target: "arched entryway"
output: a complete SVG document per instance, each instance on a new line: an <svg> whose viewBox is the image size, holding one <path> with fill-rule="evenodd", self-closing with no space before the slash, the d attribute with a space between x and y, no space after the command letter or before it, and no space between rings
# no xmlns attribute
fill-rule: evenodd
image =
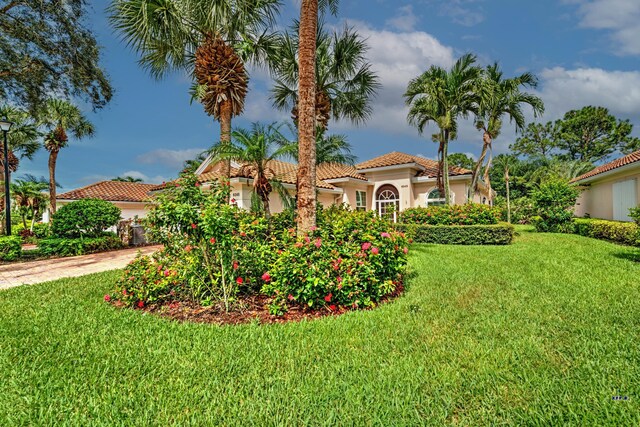
<svg viewBox="0 0 640 427"><path fill-rule="evenodd" d="M399 211L400 205L399 193L396 187L390 184L384 184L376 192L376 209L379 215L382 216L392 217L395 221L397 212Z"/></svg>

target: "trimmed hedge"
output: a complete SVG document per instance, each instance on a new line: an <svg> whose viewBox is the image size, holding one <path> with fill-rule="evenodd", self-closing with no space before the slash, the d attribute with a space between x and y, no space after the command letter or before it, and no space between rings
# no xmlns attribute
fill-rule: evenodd
<svg viewBox="0 0 640 427"><path fill-rule="evenodd" d="M14 261L22 256L22 239L18 236L4 236L0 238L0 260L5 261Z"/></svg>
<svg viewBox="0 0 640 427"><path fill-rule="evenodd" d="M38 249L43 256L72 256L81 255L105 251L123 248L124 246L119 237L114 234L106 234L102 236L91 238L75 238L71 239L63 238L53 238L43 239L38 242Z"/></svg>
<svg viewBox="0 0 640 427"><path fill-rule="evenodd" d="M506 223L488 225L472 225L464 226L454 225L450 226L438 225L434 226L430 225L400 224L396 224L397 231L404 231L409 238L418 243L450 244L463 245L507 245L512 243L515 232L513 225Z"/></svg>
<svg viewBox="0 0 640 427"><path fill-rule="evenodd" d="M436 225L480 225L497 224L501 217L501 213L500 209L485 205L474 203L469 203L461 205L449 205L426 207L417 207L407 209L399 213L399 222L405 224Z"/></svg>
<svg viewBox="0 0 640 427"><path fill-rule="evenodd" d="M56 237L63 238L100 237L105 230L116 226L121 217L121 210L110 202L98 199L81 199L62 206L53 216L52 235Z"/></svg>
<svg viewBox="0 0 640 427"><path fill-rule="evenodd" d="M576 218L574 221L575 229L575 233L583 236L606 240L628 245L636 246L640 246L640 226L631 222L624 222L596 219Z"/></svg>

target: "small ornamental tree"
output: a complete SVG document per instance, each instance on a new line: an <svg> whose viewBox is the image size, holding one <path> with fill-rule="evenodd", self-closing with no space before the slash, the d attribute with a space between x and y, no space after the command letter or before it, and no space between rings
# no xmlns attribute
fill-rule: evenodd
<svg viewBox="0 0 640 427"><path fill-rule="evenodd" d="M537 231L544 232L573 232L573 209L579 195L579 190L575 187L563 181L551 181L540 185L540 187L532 192L531 196L538 215L533 221Z"/></svg>
<svg viewBox="0 0 640 427"><path fill-rule="evenodd" d="M115 226L120 219L121 214L121 210L111 203L103 200L95 199L84 199L75 201L61 207L53 216L52 234L57 237L67 238L90 237L98 237L108 229Z"/></svg>

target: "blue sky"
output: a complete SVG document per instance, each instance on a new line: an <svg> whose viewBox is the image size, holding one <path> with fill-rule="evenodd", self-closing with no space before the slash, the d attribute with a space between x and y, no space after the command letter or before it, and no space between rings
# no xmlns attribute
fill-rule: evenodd
<svg viewBox="0 0 640 427"><path fill-rule="evenodd" d="M559 0L517 1L495 0L342 0L338 17L329 21L336 25L350 24L368 39L370 61L380 77L383 87L374 101L374 115L365 126L355 127L347 123L330 123L330 131L346 134L360 160L395 150L435 158L437 148L430 140L431 129L423 137L407 124L402 95L408 81L433 64L447 67L463 53L474 52L483 64L499 61L507 76L527 71L533 71L541 81L536 92L544 99L547 111L542 121L558 119L567 110L588 105L607 106L617 117L630 119L635 125L634 134L640 137L640 24L640 0ZM136 64L137 56L122 43L107 24L103 1L95 1L90 24L103 48L103 63L111 78L116 92L111 104L96 113L86 112L98 129L95 138L72 142L59 156L57 178L65 190L121 175L132 175L154 183L175 177L185 159L191 158L218 139L219 125L205 114L200 104L190 103L188 78L179 73L157 82ZM265 72L254 70L244 116L234 120L234 126L245 126L253 121L269 122L286 119L288 114L274 111L268 98L269 80ZM458 140L451 144L450 151L475 155L480 150L481 136L468 121L462 124ZM18 174L47 175L47 154L42 150L33 161L24 161ZM502 135L495 141L495 152L504 152L517 136L507 123ZM298 12L296 0L285 0L281 25L286 27Z"/></svg>

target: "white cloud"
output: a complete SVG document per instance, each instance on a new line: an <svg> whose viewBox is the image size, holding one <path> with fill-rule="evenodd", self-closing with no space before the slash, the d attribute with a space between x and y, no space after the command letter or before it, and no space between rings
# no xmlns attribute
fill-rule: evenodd
<svg viewBox="0 0 640 427"><path fill-rule="evenodd" d="M484 10L479 6L477 6L478 0L450 0L445 2L441 5L440 12L441 15L448 16L454 23L469 27L474 26L484 21ZM476 7L471 5L476 4Z"/></svg>
<svg viewBox="0 0 640 427"><path fill-rule="evenodd" d="M415 27L418 22L418 17L414 13L413 6L409 4L398 8L396 15L386 21L386 25L394 29L407 32L409 31L413 31Z"/></svg>
<svg viewBox="0 0 640 427"><path fill-rule="evenodd" d="M175 169L181 168L185 160L193 159L206 149L203 148L191 148L180 150L162 149L157 149L138 156L137 161L143 164L152 164L157 163L165 165Z"/></svg>
<svg viewBox="0 0 640 427"><path fill-rule="evenodd" d="M614 49L620 54L625 55L640 55L640 1L636 0L571 0L566 3L578 4L578 12L581 18L580 27L611 31L611 36L615 45Z"/></svg>

